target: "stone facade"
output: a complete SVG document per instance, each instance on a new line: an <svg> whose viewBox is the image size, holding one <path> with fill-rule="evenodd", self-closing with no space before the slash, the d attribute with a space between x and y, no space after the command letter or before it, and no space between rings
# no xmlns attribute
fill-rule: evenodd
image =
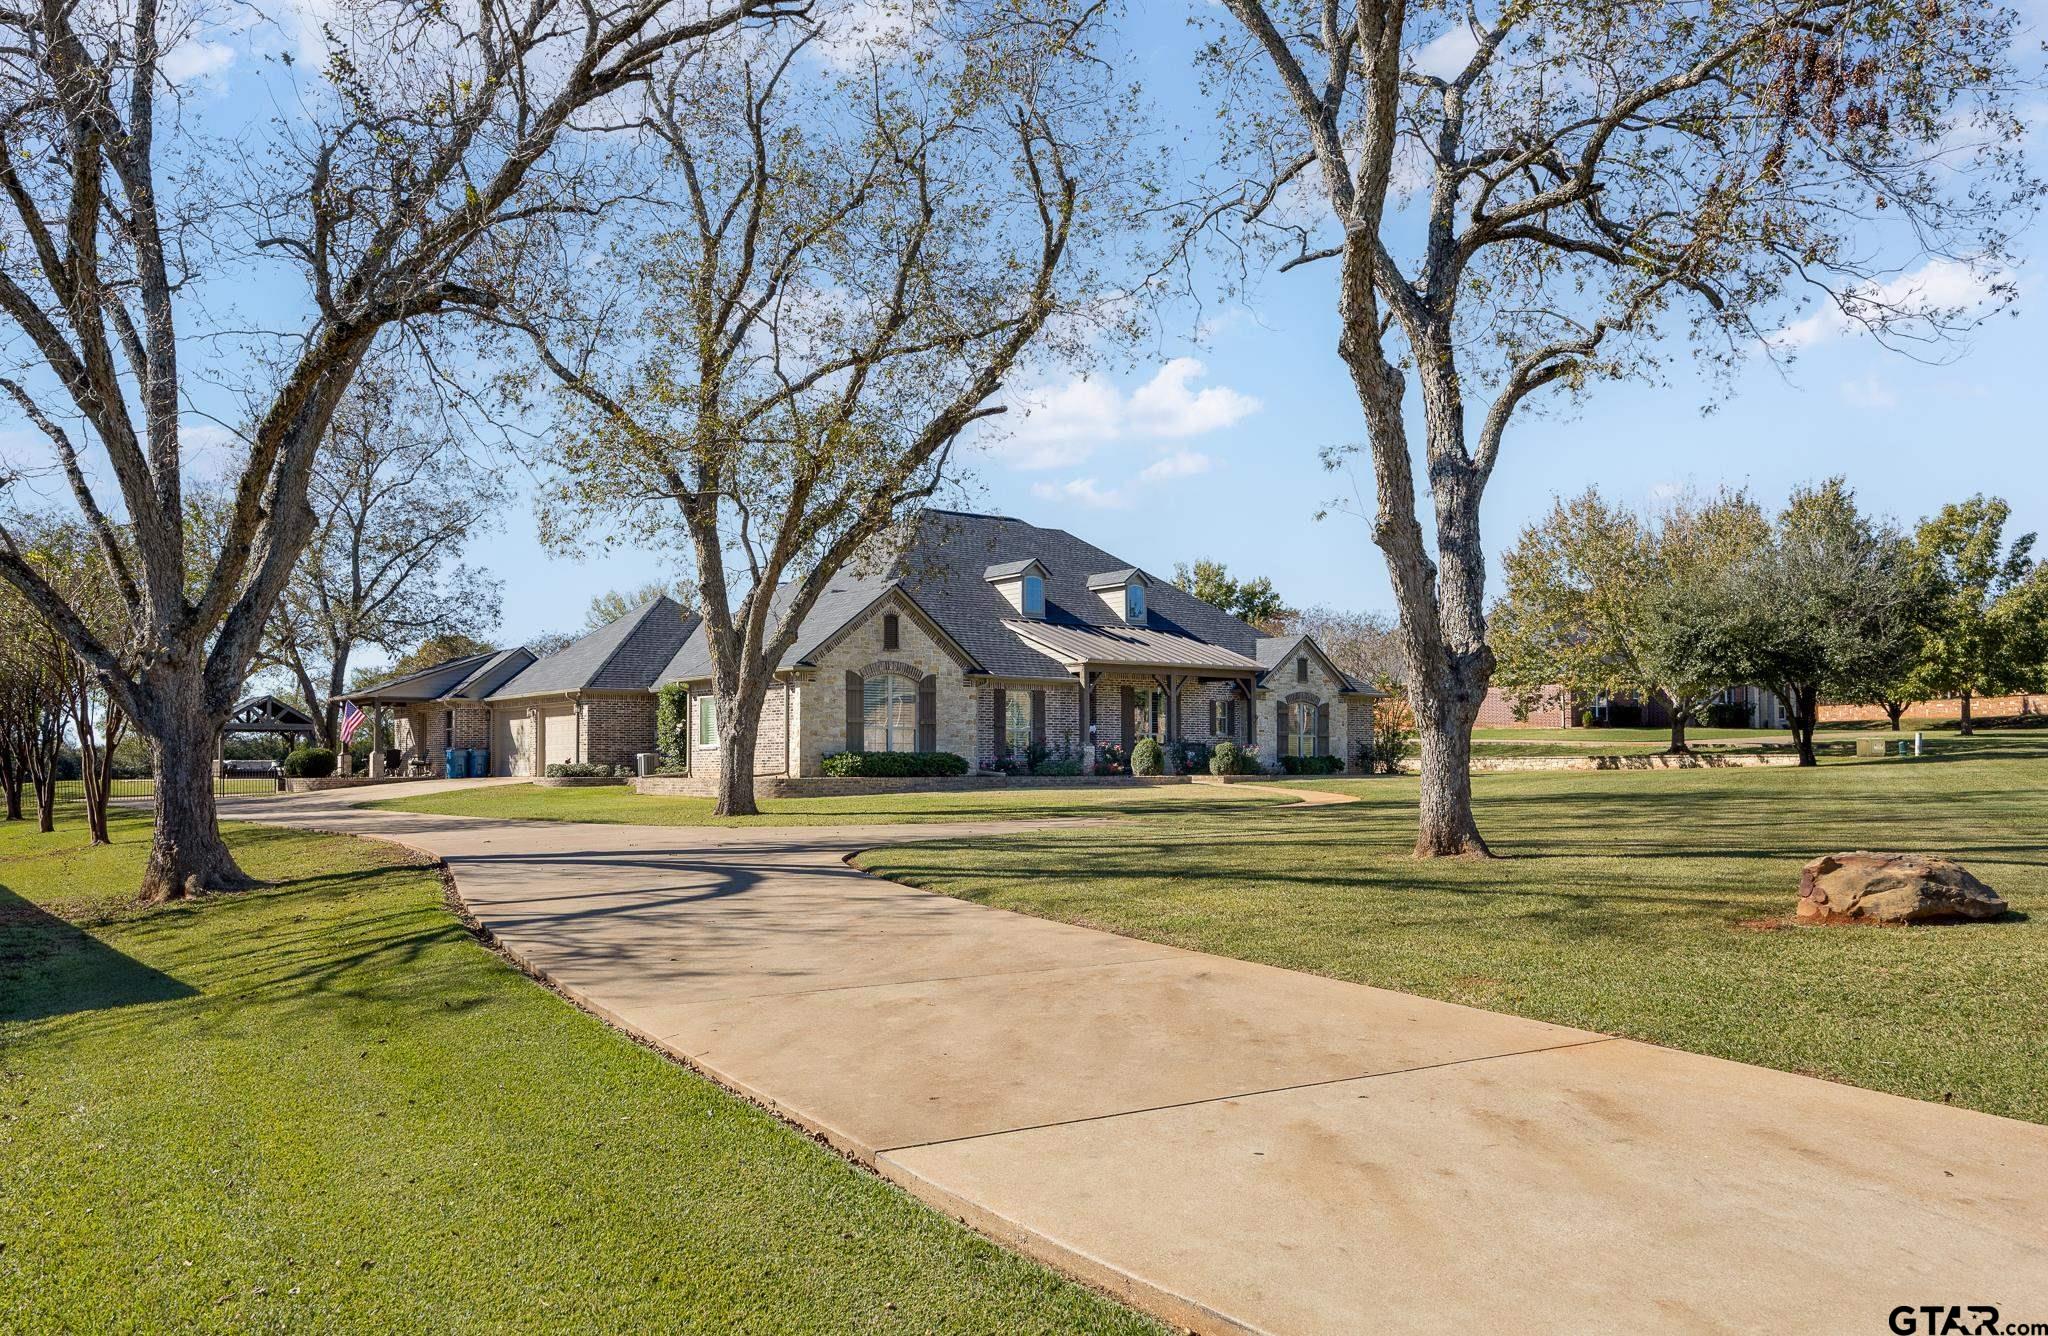
<svg viewBox="0 0 2048 1336"><path fill-rule="evenodd" d="M973 762L978 754L977 690L958 659L930 633L903 600L887 599L822 651L815 670L802 675L790 735L798 745L791 771L800 776L820 776L824 756L848 749L844 688L848 671L867 676L885 672L914 679L936 675L936 750L958 754ZM897 642L894 648L885 647L885 615L896 615Z"/></svg>
<svg viewBox="0 0 2048 1336"><path fill-rule="evenodd" d="M398 748L408 756L420 758L438 773L448 749L489 748L490 706L479 702L454 704L435 703L386 714L386 745Z"/></svg>
<svg viewBox="0 0 2048 1336"><path fill-rule="evenodd" d="M1279 706L1301 704L1329 707L1329 730L1327 754L1341 758L1347 770L1353 769L1356 746L1370 744L1369 706L1362 721L1350 702L1339 699L1343 685L1331 672L1317 654L1301 651L1269 672L1264 688L1258 692L1257 753L1262 764L1270 769L1277 769L1285 740L1279 729Z"/></svg>

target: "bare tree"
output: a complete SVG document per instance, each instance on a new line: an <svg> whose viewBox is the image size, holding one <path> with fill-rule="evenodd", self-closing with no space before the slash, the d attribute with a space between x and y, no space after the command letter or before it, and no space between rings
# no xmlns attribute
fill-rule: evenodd
<svg viewBox="0 0 2048 1336"><path fill-rule="evenodd" d="M1417 856L1487 854L1470 800L1469 734L1495 665L1485 625L1480 505L1514 413L1548 388L1576 392L1605 377L1656 373L1667 353L1658 335L1687 330L1706 357L1734 364L1806 294L1818 294L1825 319L1859 322L1895 340L1936 340L1966 324L1971 311L1885 277L1929 254L1988 272L2003 264L2007 235L2038 194L2018 159L2010 11L1891 0L1535 0L1412 6L1402 0L1223 0L1232 20L1208 50L1209 76L1227 111L1226 174L1174 213L1186 236L1226 236L1245 266L1331 264L1339 348L1362 410L1373 478L1372 533L1390 569L1422 751ZM1419 471L1432 506L1428 532L1416 512ZM1411 384L1422 399L1414 419L1403 408Z"/></svg>
<svg viewBox="0 0 2048 1336"><path fill-rule="evenodd" d="M573 116L642 80L664 52L749 20L799 10L791 0L535 0L523 5L446 6L355 0L329 15L326 61L305 87L285 90L277 117L210 139L189 119L163 61L192 25L151 0L88 7L37 0L0 13L0 182L12 238L0 262L0 308L12 363L0 389L48 443L50 474L60 474L121 593L127 614L118 636L101 635L29 564L10 529L0 524L0 572L93 668L152 748L157 772L154 837L141 891L149 899L249 884L218 832L210 772L214 744L293 566L317 524L307 493L325 428L373 341L394 327L494 304L477 270L501 267L510 232L554 211L594 207L576 166L555 150ZM249 407L247 452L235 477L215 559L190 567L182 533L189 470L181 420L188 398L233 339L224 317L207 326L199 303L209 281L257 284L304 299L292 328L258 331L243 341L272 373ZM193 337L219 339L210 357L188 356Z"/></svg>
<svg viewBox="0 0 2048 1336"><path fill-rule="evenodd" d="M1125 96L1092 44L1106 7L994 0L910 9L906 25L859 51L832 29L730 35L673 60L636 122L657 160L645 207L595 264L605 278L582 289L606 300L575 323L553 317L567 306L568 291L530 293L525 324L567 404L568 429L548 443L565 473L556 495L558 523L626 519L646 541L685 549L709 643L720 752L719 814L753 813L755 727L774 672L831 578L931 497L948 475L955 443L970 424L1004 411L994 397L1023 357L1063 349L1074 321L1104 299L1088 257L1118 222L1124 184L1136 170L1124 124ZM847 71L836 75L816 56L828 46ZM590 264L573 255L568 273L587 276Z"/></svg>
<svg viewBox="0 0 2048 1336"><path fill-rule="evenodd" d="M373 647L395 655L436 636L488 634L498 622L501 583L458 559L466 542L492 525L511 494L494 471L471 461L418 376L388 356L368 361L339 404L309 484L308 498L317 518L314 533L277 602L256 661L289 672L308 711L320 720L326 746L338 746L338 696L347 688L351 658L360 647Z"/></svg>

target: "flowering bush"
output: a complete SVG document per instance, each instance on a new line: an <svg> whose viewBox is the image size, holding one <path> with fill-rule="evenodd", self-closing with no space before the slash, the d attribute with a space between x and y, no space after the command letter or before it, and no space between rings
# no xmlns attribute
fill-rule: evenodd
<svg viewBox="0 0 2048 1336"><path fill-rule="evenodd" d="M1130 773L1129 766L1124 750L1119 744L1111 743L1102 745L1097 750L1096 773L1104 775L1124 775Z"/></svg>

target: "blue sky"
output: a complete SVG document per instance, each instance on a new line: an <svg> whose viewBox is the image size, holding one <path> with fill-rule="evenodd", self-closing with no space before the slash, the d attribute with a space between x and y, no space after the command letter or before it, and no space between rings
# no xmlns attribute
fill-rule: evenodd
<svg viewBox="0 0 2048 1336"><path fill-rule="evenodd" d="M1007 438L986 438L963 454L973 506L1067 528L1163 577L1176 562L1215 557L1242 575L1268 575L1293 604L1389 610L1386 572L1360 518L1312 518L1350 482L1321 468L1321 449L1362 439L1359 408L1336 357L1331 273L1315 267L1266 278L1244 305L1211 305L1200 341L1189 311L1139 357L1100 368L1084 379L1058 374L1029 376L1005 397L1035 409L1006 419ZM1745 484L1772 503L1796 483L1845 473L1869 506L1910 523L1945 501L1983 490L2010 500L2018 529L2048 528L2048 472L2042 466L2048 318L2036 263L2021 268L2018 314L1994 318L1939 366L1919 363L1817 320L1790 372L1758 358L1705 416L1711 388L1678 370L1669 386L1604 385L1573 411L1521 414L1511 432L1482 514L1488 549L1496 554L1557 495L1598 483L1611 499L1645 505L1679 487ZM664 554L619 550L583 561L546 552L534 541L530 508L523 502L496 531L468 537L463 556L503 578L507 592L498 637L506 643L580 626L592 595L674 574ZM1135 0L1129 53L1165 136L1199 161L1211 112L1197 96L1191 58L1196 40L1183 5ZM318 49L313 33L282 19L278 27L212 31L178 49L180 73L213 92L212 112L264 114L274 105L263 87L282 68L263 54L298 42L303 72ZM234 298L244 308L269 309L292 298L253 282ZM2039 52L2040 23L2022 46ZM2022 253L2039 247L2039 232L2022 239Z"/></svg>
<svg viewBox="0 0 2048 1336"><path fill-rule="evenodd" d="M1082 377L1052 376L1019 388L1035 409L1002 424L1010 435L967 452L973 506L1068 529L1160 575L1195 557L1219 558L1238 573L1268 575L1293 604L1391 611L1386 571L1361 519L1313 516L1351 483L1320 466L1321 448L1363 439L1358 406L1336 356L1331 274L1314 267L1266 278L1247 305L1211 308L1207 339L1169 338L1136 360ZM1611 499L1647 506L1676 488L1744 484L1769 504L1801 482L1844 473L1868 506L1909 524L1943 502L1983 490L2008 499L2019 530L2048 527L2048 471L2041 456L2048 413L2048 319L2034 265L2023 271L2018 314L1999 315L1931 366L1815 319L1790 370L1760 359L1743 369L1726 395L1677 367L1668 385L1603 384L1578 409L1521 414L1511 431L1482 513L1488 550L1496 554L1556 496L1597 483ZM509 530L472 546L472 558L496 568L510 588L502 631L507 640L577 623L590 594L657 575L652 554L619 553L587 563L546 555L524 538L525 518L512 516ZM1189 63L1194 40L1178 5L1143 6L1131 38L1146 92L1175 133L1203 122ZM2039 245L2039 233L2021 239L2023 253Z"/></svg>

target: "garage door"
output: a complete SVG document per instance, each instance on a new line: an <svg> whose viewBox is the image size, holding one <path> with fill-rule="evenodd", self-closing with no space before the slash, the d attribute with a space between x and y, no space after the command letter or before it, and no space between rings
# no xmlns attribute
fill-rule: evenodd
<svg viewBox="0 0 2048 1336"><path fill-rule="evenodd" d="M502 709L494 712L491 769L494 774L505 776L532 774L533 753L531 724L523 709Z"/></svg>
<svg viewBox="0 0 2048 1336"><path fill-rule="evenodd" d="M541 765L566 764L578 760L576 716L574 706L544 709L541 714L543 733L543 745L539 759Z"/></svg>

